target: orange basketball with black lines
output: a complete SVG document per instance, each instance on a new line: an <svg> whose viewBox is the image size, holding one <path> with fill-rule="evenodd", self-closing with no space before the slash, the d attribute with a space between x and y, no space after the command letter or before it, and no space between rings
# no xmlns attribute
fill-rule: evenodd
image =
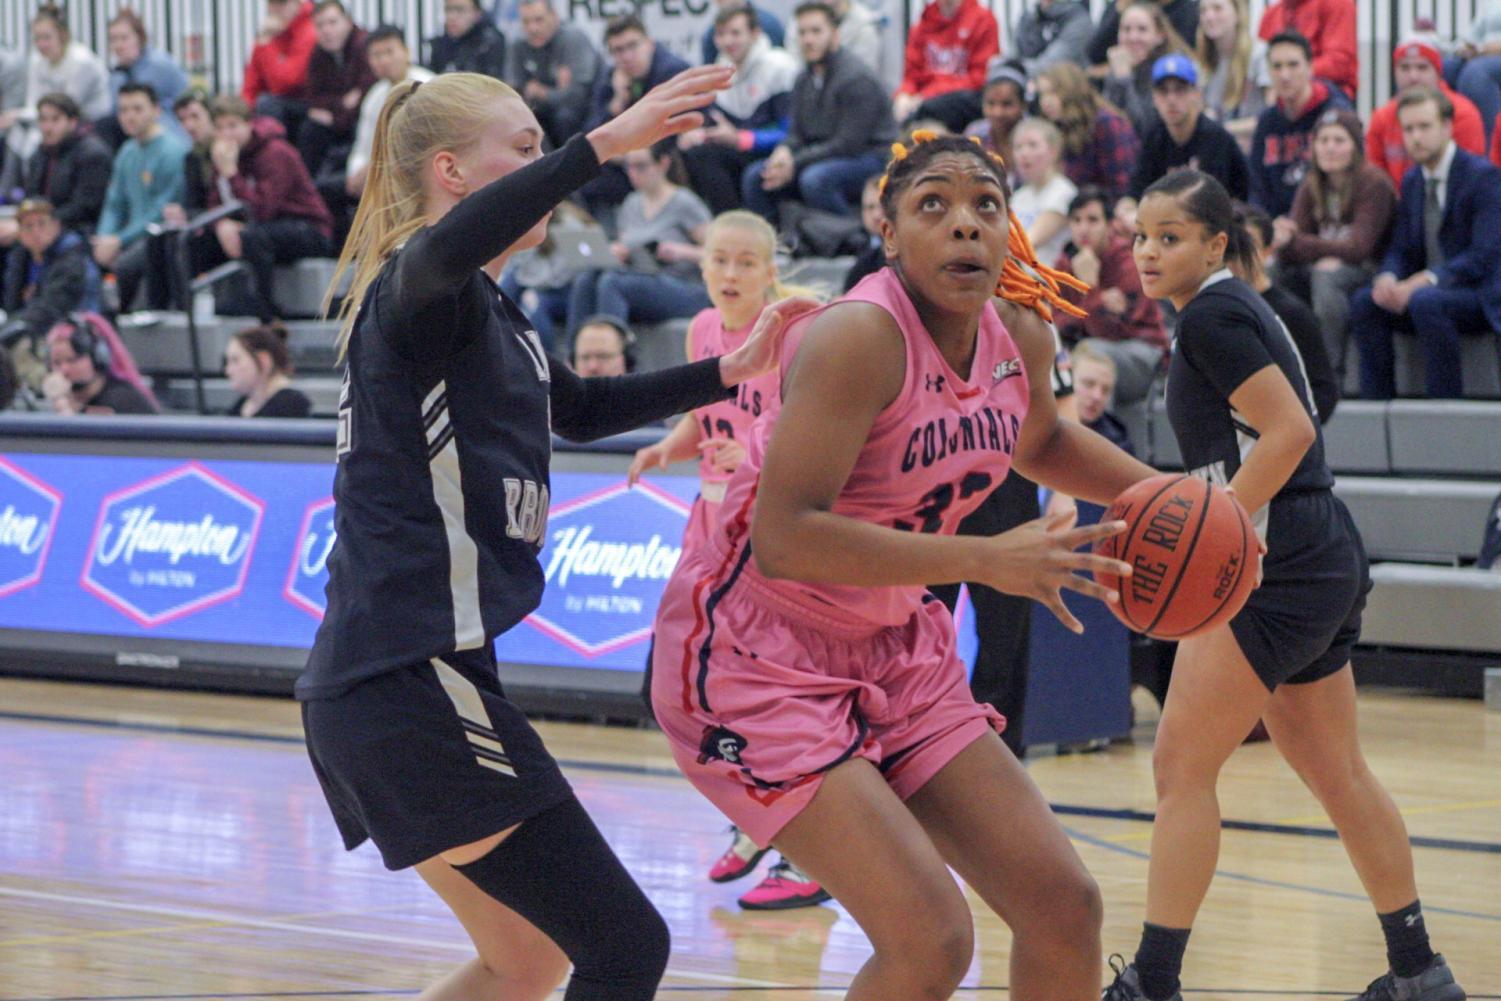
<svg viewBox="0 0 1501 1001"><path fill-rule="evenodd" d="M1192 637L1230 621L1243 607L1255 585L1258 544L1250 517L1230 493L1208 481L1180 474L1164 474L1145 479L1122 492L1101 519L1126 521L1124 533L1098 542L1094 551L1132 565L1132 576L1122 578L1114 574L1097 574L1099 582L1120 592L1120 603L1108 606L1128 628L1166 641Z"/></svg>

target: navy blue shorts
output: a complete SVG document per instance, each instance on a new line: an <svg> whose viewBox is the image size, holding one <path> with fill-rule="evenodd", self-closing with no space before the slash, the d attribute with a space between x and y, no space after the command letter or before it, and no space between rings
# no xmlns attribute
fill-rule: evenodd
<svg viewBox="0 0 1501 1001"><path fill-rule="evenodd" d="M310 758L347 849L372 839L389 869L404 869L447 850L492 836L567 800L574 794L541 739L520 710L505 697L492 652L487 649L435 658L377 675L336 696L304 702L302 712Z"/></svg>
<svg viewBox="0 0 1501 1001"><path fill-rule="evenodd" d="M1278 496L1270 506L1263 582L1229 625L1243 653L1269 691L1284 683L1299 684L1314 682L1337 672L1347 663L1360 634L1361 616L1371 585L1367 557L1358 532L1344 504L1329 490Z"/></svg>

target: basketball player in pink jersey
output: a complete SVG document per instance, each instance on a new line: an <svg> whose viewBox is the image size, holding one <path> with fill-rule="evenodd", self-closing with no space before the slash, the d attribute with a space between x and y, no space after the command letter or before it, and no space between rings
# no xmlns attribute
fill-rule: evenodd
<svg viewBox="0 0 1501 1001"><path fill-rule="evenodd" d="M736 209L715 217L706 233L701 268L712 306L696 315L687 334L687 357L690 362L725 353L742 343L765 308L771 303L808 292L782 284L777 275L775 230L758 214ZM699 457L700 492L692 507L682 543L685 554L704 546L715 523L730 475L744 459L750 427L763 411L770 408L779 391L780 373L774 370L740 385L736 397L701 407L685 415L661 441L637 451L627 475L633 485L644 471ZM816 905L830 898L827 892L783 857L760 884L739 898L740 905L750 910L777 910ZM730 846L711 868L708 877L715 882L731 882L753 871L767 850L732 826Z"/></svg>
<svg viewBox="0 0 1501 1001"><path fill-rule="evenodd" d="M887 267L861 282L844 298L793 325L783 346L781 403L757 421L707 545L683 557L667 588L658 614L653 692L656 714L687 777L759 845L775 845L833 894L860 924L875 948L845 997L865 1001L948 998L968 969L974 941L968 902L948 872L950 865L1013 930L1010 990L1018 1000L1093 1001L1101 983L1099 892L1040 793L996 734L1005 721L970 696L949 613L926 590L926 584L971 580L1041 601L1074 631L1081 627L1062 602L1062 590L1119 600L1076 570L1130 571L1126 565L1076 549L1124 530L1120 522L1074 529L1069 516L1040 520L990 538L948 537L1011 468L1063 492L1103 503L1153 471L1093 433L1057 417L1049 377L1055 345L1045 322L1027 313L1007 331L990 300L998 282L1009 298L1036 298L1038 267L1008 263L1008 245L1034 259L1008 210L1004 167L969 140L920 135L912 149L894 147L882 194Z"/></svg>

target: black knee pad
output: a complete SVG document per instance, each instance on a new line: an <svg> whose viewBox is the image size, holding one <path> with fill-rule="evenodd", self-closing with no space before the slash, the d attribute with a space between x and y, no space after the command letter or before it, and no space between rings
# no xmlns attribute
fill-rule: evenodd
<svg viewBox="0 0 1501 1001"><path fill-rule="evenodd" d="M667 964L671 938L664 920L627 872L576 798L572 798L526 821L487 856L454 868L492 897L521 915L554 940L575 966L564 1001L651 1001Z"/></svg>

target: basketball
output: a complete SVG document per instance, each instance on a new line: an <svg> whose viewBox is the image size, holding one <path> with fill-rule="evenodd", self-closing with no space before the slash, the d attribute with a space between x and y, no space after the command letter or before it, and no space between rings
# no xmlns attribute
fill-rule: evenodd
<svg viewBox="0 0 1501 1001"><path fill-rule="evenodd" d="M1095 551L1131 564L1134 574L1124 580L1113 574L1100 574L1099 581L1120 593L1120 601L1110 609L1128 628L1166 641L1188 638L1229 621L1243 607L1255 585L1254 559L1258 546L1249 516L1227 491L1204 480L1181 474L1165 474L1142 480L1120 494L1101 519L1126 521L1126 532L1099 542Z"/></svg>

